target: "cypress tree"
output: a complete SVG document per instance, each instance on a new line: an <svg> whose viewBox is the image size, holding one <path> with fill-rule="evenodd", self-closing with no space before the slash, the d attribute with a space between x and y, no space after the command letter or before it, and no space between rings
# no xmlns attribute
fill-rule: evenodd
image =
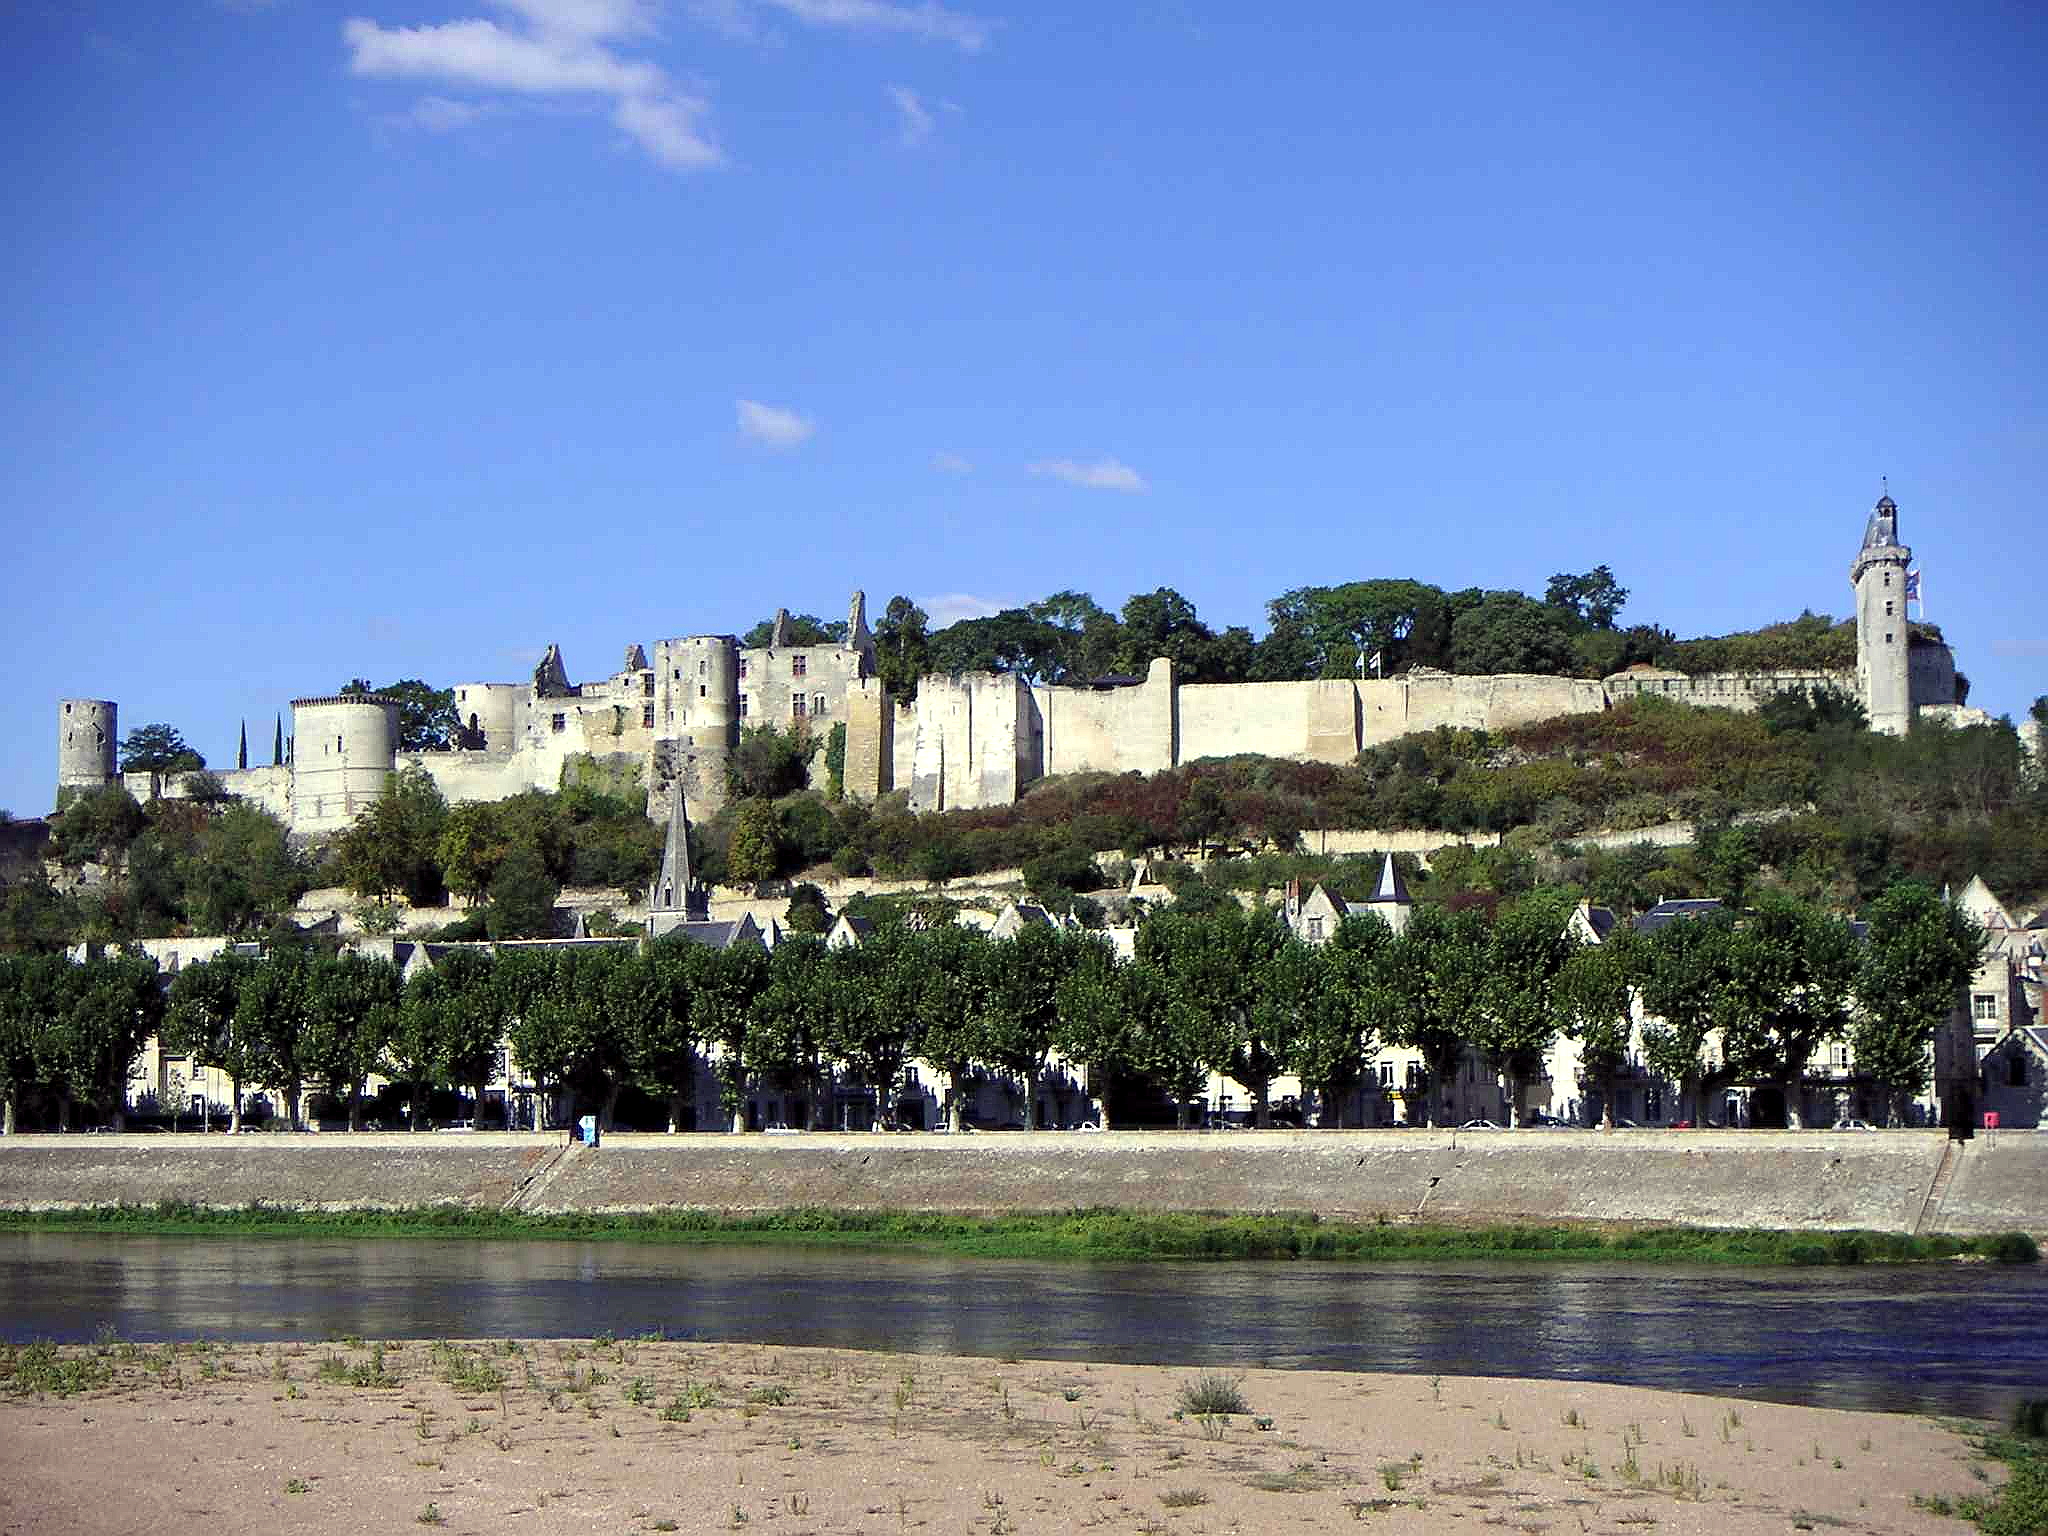
<svg viewBox="0 0 2048 1536"><path fill-rule="evenodd" d="M280 712L276 718L273 754L273 766L284 766L284 746Z"/></svg>
<svg viewBox="0 0 2048 1536"><path fill-rule="evenodd" d="M237 760L237 770L244 770L248 769L248 756L246 719L241 724Z"/></svg>

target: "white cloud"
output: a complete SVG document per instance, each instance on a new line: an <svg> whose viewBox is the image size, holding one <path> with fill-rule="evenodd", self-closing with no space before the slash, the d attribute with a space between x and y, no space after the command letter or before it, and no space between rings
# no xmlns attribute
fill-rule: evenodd
<svg viewBox="0 0 2048 1536"><path fill-rule="evenodd" d="M905 34L922 40L952 43L967 53L978 52L986 46L993 26L982 19L947 10L933 0L915 4L896 3L892 0L761 0L765 4L810 25Z"/></svg>
<svg viewBox="0 0 2048 1536"><path fill-rule="evenodd" d="M440 96L430 95L420 99L402 118L395 120L410 126L437 133L456 131L496 112L497 108L487 104L454 100Z"/></svg>
<svg viewBox="0 0 2048 1536"><path fill-rule="evenodd" d="M1041 460L1026 466L1030 474L1054 478L1084 488L1142 494L1149 489L1146 481L1132 468L1113 458L1104 458L1091 462L1063 459Z"/></svg>
<svg viewBox="0 0 2048 1536"><path fill-rule="evenodd" d="M793 411L742 398L736 401L738 427L742 434L777 449L787 449L797 446L812 436L815 430L815 423Z"/></svg>
<svg viewBox="0 0 2048 1536"><path fill-rule="evenodd" d="M960 455L947 451L942 451L933 455L931 466L938 471L954 474L964 474L971 473L974 467L971 462Z"/></svg>
<svg viewBox="0 0 2048 1536"><path fill-rule="evenodd" d="M436 81L475 89L533 96L594 96L611 98L615 125L655 159L676 169L716 165L721 153L700 128L708 104L678 89L658 65L619 54L607 42L644 35L653 29L653 12L648 0L495 0L496 7L516 21L507 27L484 17L390 29L360 16L342 26L351 72L364 77ZM461 125L445 110L437 113L443 130Z"/></svg>
<svg viewBox="0 0 2048 1536"><path fill-rule="evenodd" d="M925 142L930 136L935 125L934 116L914 91L900 85L888 85L884 90L897 109L900 118L899 131L900 142L907 147L915 147Z"/></svg>
<svg viewBox="0 0 2048 1536"><path fill-rule="evenodd" d="M989 617L1004 610L1006 605L977 595L962 593L951 593L925 599L918 605L926 609L932 628L939 628L962 619Z"/></svg>

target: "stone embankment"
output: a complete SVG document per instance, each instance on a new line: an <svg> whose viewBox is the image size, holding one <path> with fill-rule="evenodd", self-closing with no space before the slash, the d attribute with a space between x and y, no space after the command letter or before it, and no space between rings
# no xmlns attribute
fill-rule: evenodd
<svg viewBox="0 0 2048 1536"><path fill-rule="evenodd" d="M612 1135L595 1149L530 1135L26 1136L0 1141L0 1209L43 1210L179 1201L229 1208L260 1204L319 1210L446 1205L537 1213L701 1209L746 1212L810 1206L982 1213L1103 1206L1162 1211L1311 1211L1330 1219L1478 1223L1583 1222L1974 1235L2014 1229L2048 1236L2048 1135L2013 1131L1953 1145L1937 1132L1280 1132L924 1135Z"/></svg>

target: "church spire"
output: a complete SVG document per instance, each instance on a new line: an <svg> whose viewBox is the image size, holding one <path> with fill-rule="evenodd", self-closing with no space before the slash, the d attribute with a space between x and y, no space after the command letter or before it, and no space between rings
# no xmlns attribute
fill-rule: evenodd
<svg viewBox="0 0 2048 1536"><path fill-rule="evenodd" d="M682 912L686 921L708 921L708 892L693 879L688 848L688 820L684 786L679 777L673 787L669 822L661 866L649 891L649 914Z"/></svg>

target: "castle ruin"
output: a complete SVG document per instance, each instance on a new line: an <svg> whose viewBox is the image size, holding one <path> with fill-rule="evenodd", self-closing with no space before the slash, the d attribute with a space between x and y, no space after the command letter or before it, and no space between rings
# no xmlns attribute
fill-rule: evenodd
<svg viewBox="0 0 2048 1536"><path fill-rule="evenodd" d="M528 682L457 685L458 741L448 751L401 752L395 702L366 694L296 698L288 761L215 774L227 792L265 807L298 836L320 836L348 827L400 769L421 768L452 804L558 788L572 759L641 773L651 819L666 821L678 788L694 808L709 811L725 802L728 761L747 725L803 728L821 744L833 726L845 725L844 788L859 800L904 790L912 810L938 811L1010 804L1039 778L1088 771L1152 773L1204 758L1246 754L1343 764L1365 749L1440 726L1497 731L1650 695L1701 706L1751 710L1786 690L1832 689L1860 700L1874 730L1903 734L1917 719L1989 720L1959 703L1953 654L1944 643L1911 634L1905 615L1911 551L1899 541L1897 506L1887 494L1875 505L1850 573L1856 596L1856 670L1691 675L1640 666L1599 681L1535 675L1462 676L1418 668L1398 677L1184 685L1166 657L1152 661L1143 680L1106 680L1099 686L1044 686L1007 672L924 676L914 699L894 699L880 681L862 593L854 592L843 640L791 646L786 611L764 647L742 647L732 635L696 635L628 646L618 673L576 685L552 645ZM59 795L121 780L140 800L189 792L178 775L116 774L117 705L109 700L59 701Z"/></svg>

